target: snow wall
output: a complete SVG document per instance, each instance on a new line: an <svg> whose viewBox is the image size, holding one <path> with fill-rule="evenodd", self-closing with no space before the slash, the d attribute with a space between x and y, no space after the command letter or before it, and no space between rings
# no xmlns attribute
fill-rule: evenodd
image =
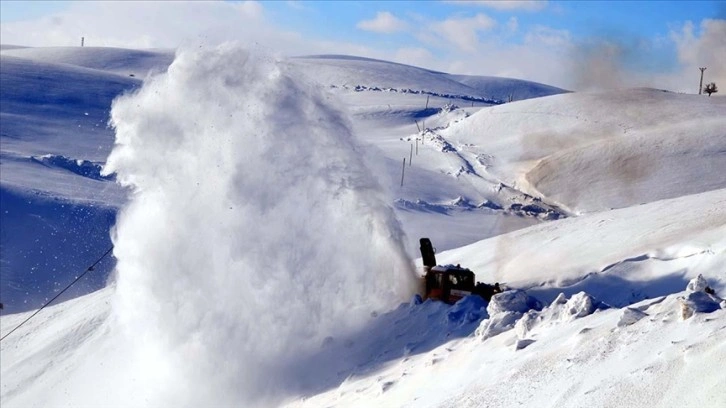
<svg viewBox="0 0 726 408"><path fill-rule="evenodd" d="M415 289L414 272L402 246L406 239L377 182L370 175L346 118L330 104L329 96L305 81L288 66L228 43L219 47L180 51L166 74L148 79L139 91L117 98L112 107L112 124L116 130L116 143L104 172L116 172L118 180L133 191L130 203L121 211L114 231L115 255L118 260L114 315L129 349L129 368L144 391L135 390L131 404L154 406L243 406L270 405L296 384L285 384L286 361L317 351L326 337L363 329L373 311L386 309L408 299ZM314 365L308 375L315 376Z"/></svg>

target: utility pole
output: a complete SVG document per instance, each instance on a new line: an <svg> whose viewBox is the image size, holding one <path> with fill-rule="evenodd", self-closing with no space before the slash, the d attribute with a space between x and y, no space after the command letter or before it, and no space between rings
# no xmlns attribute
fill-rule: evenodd
<svg viewBox="0 0 726 408"><path fill-rule="evenodd" d="M699 88L699 95L703 94L702 93L703 74L706 69L706 67L700 67L699 69L701 72L701 74Z"/></svg>
<svg viewBox="0 0 726 408"><path fill-rule="evenodd" d="M403 161L402 172L401 183L401 187L403 187L404 179L404 174L405 172L406 160L404 156Z"/></svg>

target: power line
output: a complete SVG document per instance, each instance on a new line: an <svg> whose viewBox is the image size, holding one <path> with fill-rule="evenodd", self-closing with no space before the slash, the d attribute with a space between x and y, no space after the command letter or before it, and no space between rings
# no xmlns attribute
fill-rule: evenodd
<svg viewBox="0 0 726 408"><path fill-rule="evenodd" d="M42 310L51 303L59 297L66 291L82 278L89 272L93 271L95 266L99 263L113 250L114 246L112 245L103 255L90 266L86 270L48 302L47 302L35 312L14 328L9 332L0 338L0 342L6 338L11 334L22 326L35 316Z"/></svg>

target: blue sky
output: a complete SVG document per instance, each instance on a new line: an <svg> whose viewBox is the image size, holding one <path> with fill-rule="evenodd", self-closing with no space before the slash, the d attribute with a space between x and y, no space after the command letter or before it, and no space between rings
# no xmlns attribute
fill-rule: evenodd
<svg viewBox="0 0 726 408"><path fill-rule="evenodd" d="M291 7L289 2L270 2L265 4L283 24L308 33L326 36L331 35L343 35L349 38L367 39L355 26L359 21L374 18L377 11L388 11L398 16L418 14L434 19L456 15L469 16L482 12L499 21L505 21L514 15L522 25L540 24L559 29L566 29L576 36L598 35L602 30L627 30L637 35L650 36L662 36L667 34L670 25L682 23L687 20L698 21L707 18L723 17L725 3L714 1L652 1L545 1L539 10L516 9L502 10L477 4L434 1L401 2L395 1L336 2L332 1L311 1L299 2L300 8Z"/></svg>
<svg viewBox="0 0 726 408"><path fill-rule="evenodd" d="M388 11L396 15L418 14L432 18L449 16L454 14L469 15L484 12L495 19L504 20L515 15L523 25L539 24L561 29L566 29L576 36L596 35L607 30L627 30L636 35L649 36L662 36L667 34L670 26L689 20L699 21L705 18L726 18L726 3L722 1L652 1L545 1L539 10L529 11L525 9L498 9L470 3L477 2L413 1L266 1L260 2L278 19L280 24L307 34L323 36L339 35L352 40L370 40L355 26L360 20L374 18L377 11ZM10 22L45 16L67 9L72 1L27 1L1 0L0 5L0 22Z"/></svg>
<svg viewBox="0 0 726 408"><path fill-rule="evenodd" d="M289 55L312 54L351 54L383 59L457 73L509 76L535 80L574 89L587 80L574 78L572 72L578 60L587 67L595 61L603 73L610 70L625 78L626 71L635 71L644 81L665 80L677 82L675 75L698 64L725 65L722 57L706 55L706 45L719 48L726 37L726 1L470 1L466 2L430 1L403 2L385 1L165 2L106 2L32 1L24 2L1 0L0 5L1 40L3 44L42 46L76 46L81 36L86 37L86 44L135 48L171 48L197 41L220 42L226 40L248 41L256 46ZM696 47L695 56L688 47Z"/></svg>

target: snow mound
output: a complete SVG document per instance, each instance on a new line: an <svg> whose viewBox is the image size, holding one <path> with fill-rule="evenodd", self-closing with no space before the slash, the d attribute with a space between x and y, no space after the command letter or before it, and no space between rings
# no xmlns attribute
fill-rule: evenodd
<svg viewBox="0 0 726 408"><path fill-rule="evenodd" d="M592 314L597 308L599 302L585 292L579 292L568 299L562 294L559 295L547 309L547 313L551 315L552 319L566 322Z"/></svg>
<svg viewBox="0 0 726 408"><path fill-rule="evenodd" d="M586 316L590 315L600 308L606 307L587 293L583 292L579 292L568 299L562 292L551 304L540 311L534 310L528 310L516 324L515 330L519 338L525 338L530 337L535 328L539 326L543 327L557 325L563 323L567 323Z"/></svg>
<svg viewBox="0 0 726 408"><path fill-rule="evenodd" d="M689 319L697 313L711 313L722 308L724 300L716 296L713 290L709 287L708 283L703 276L700 274L689 282L686 289L687 293L684 297L679 298L681 306L681 316L683 320Z"/></svg>
<svg viewBox="0 0 726 408"><path fill-rule="evenodd" d="M638 309L628 307L623 309L621 316L617 324L618 327L623 327L632 325L636 323L642 319L649 316L648 314Z"/></svg>
<svg viewBox="0 0 726 408"><path fill-rule="evenodd" d="M537 300L530 296L524 291L515 289L496 294L491 299L487 307L487 312L490 318L483 321L477 329L475 335L482 341L512 329L520 318L531 309L541 309L541 304Z"/></svg>

